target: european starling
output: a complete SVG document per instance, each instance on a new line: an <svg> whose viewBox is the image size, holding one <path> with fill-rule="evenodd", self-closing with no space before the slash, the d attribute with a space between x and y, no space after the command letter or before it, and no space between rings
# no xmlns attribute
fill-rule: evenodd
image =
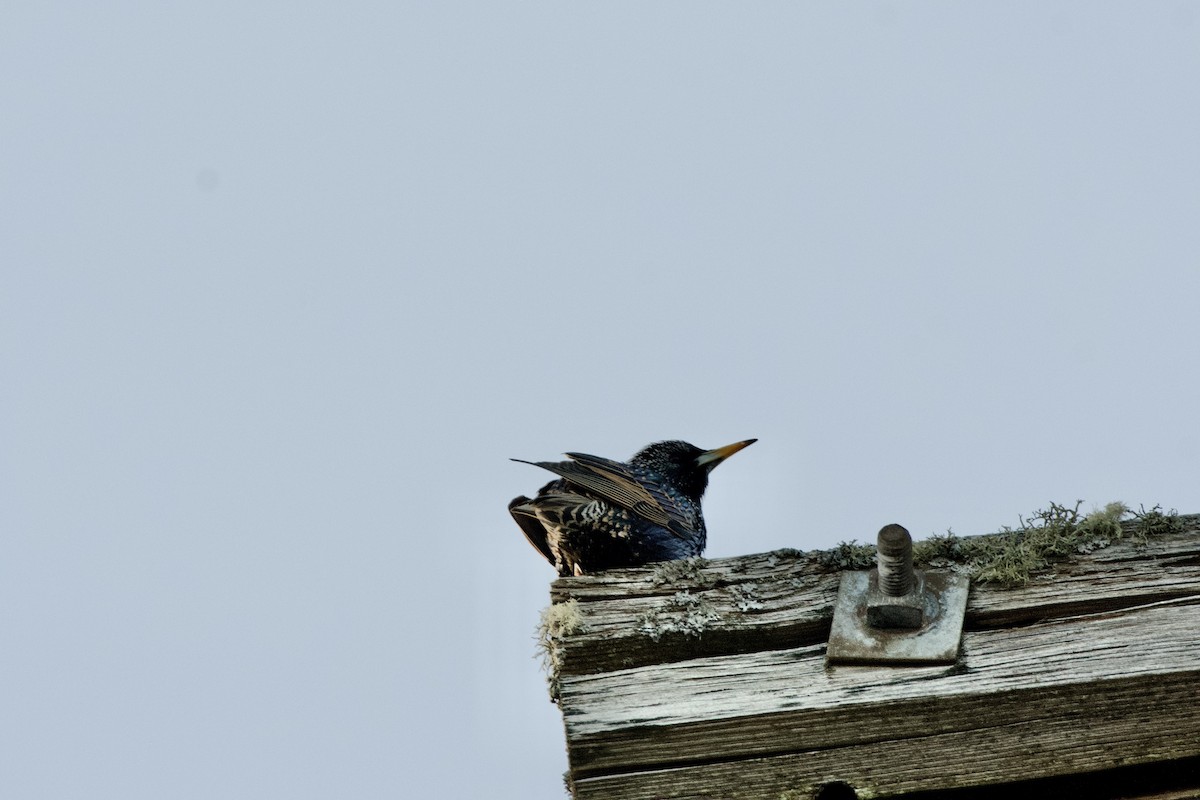
<svg viewBox="0 0 1200 800"><path fill-rule="evenodd" d="M562 477L543 486L535 499L519 496L509 504L509 510L531 544L564 576L580 575L606 569L698 556L703 552L707 536L700 503L712 468L757 439L751 439L706 451L683 441L665 441L651 444L634 455L628 464L582 453L566 453L571 462L520 462L540 466Z"/></svg>

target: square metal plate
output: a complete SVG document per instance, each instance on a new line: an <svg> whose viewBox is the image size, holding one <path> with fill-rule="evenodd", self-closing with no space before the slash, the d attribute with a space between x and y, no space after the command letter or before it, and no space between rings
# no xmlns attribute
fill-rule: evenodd
<svg viewBox="0 0 1200 800"><path fill-rule="evenodd" d="M872 628L866 623L868 596L876 571L843 572L833 618L826 658L829 664L902 664L921 665L954 663L958 657L970 579L957 573L917 571L917 590L922 592L926 625L916 630Z"/></svg>

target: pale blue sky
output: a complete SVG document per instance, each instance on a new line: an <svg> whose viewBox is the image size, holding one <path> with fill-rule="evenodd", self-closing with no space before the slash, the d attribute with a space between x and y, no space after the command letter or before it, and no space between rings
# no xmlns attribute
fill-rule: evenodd
<svg viewBox="0 0 1200 800"><path fill-rule="evenodd" d="M507 458L549 459L568 449L624 458L651 440L682 437L707 448L754 436L761 441L716 471L706 503L712 557L870 538L883 523L902 522L916 534L989 532L1050 501L1125 502L1200 511L1197 354L1200 326L1200 13L1194 3L196 3L9 3L0 10L0 654L0 786L18 798L559 798L565 761L560 720L534 658L533 630L552 575L507 516L505 503L547 477Z"/></svg>

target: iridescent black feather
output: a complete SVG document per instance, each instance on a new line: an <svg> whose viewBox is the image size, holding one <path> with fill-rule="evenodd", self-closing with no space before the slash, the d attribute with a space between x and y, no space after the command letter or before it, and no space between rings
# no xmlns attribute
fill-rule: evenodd
<svg viewBox="0 0 1200 800"><path fill-rule="evenodd" d="M752 439L706 451L682 441L660 441L641 450L627 463L581 453L567 453L571 462L521 462L541 467L561 476L542 487L535 498L517 497L509 505L509 510L531 544L557 569L560 575L579 575L617 567L698 556L704 551L707 535L700 505L710 471L723 460L756 440Z"/></svg>

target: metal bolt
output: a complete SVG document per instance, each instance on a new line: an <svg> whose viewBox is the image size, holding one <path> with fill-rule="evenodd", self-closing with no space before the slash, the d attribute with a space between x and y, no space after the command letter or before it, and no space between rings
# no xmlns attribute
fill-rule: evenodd
<svg viewBox="0 0 1200 800"><path fill-rule="evenodd" d="M910 533L899 524L889 524L879 531L877 539L877 563L880 587L888 596L897 597L905 595L912 591L915 583L912 554L912 541Z"/></svg>
<svg viewBox="0 0 1200 800"><path fill-rule="evenodd" d="M832 623L827 653L827 664L854 663L902 664L953 663L959 653L969 582L964 576L948 571L915 570L913 566L912 538L902 525L892 524L880 530L877 539L877 568L869 571L843 572Z"/></svg>
<svg viewBox="0 0 1200 800"><path fill-rule="evenodd" d="M925 604L913 566L911 536L905 528L897 524L890 524L881 529L877 539L877 569L872 580L874 586L868 591L867 606L867 622L870 627L882 629L918 629L925 623Z"/></svg>

